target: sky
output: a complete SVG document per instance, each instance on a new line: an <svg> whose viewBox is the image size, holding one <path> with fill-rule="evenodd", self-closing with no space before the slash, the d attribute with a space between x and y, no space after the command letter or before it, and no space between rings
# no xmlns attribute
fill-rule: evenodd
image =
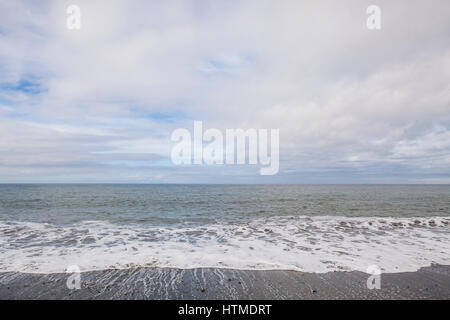
<svg viewBox="0 0 450 320"><path fill-rule="evenodd" d="M94 0L22 1L0 0L0 183L450 183L450 0L400 0L308 1L293 0L143 1ZM280 165L278 175L260 176L260 165L173 165L170 151L177 144L169 139L176 128L186 128L192 132L194 121L202 121L204 128L216 128L222 131L233 128L280 129ZM368 5L378 5L381 10L381 30L369 30L366 25ZM67 29L67 7L72 4L79 6L81 13L81 30Z"/></svg>

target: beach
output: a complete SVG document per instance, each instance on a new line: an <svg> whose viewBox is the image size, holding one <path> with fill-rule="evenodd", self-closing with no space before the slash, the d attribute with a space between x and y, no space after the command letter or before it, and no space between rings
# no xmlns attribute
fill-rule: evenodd
<svg viewBox="0 0 450 320"><path fill-rule="evenodd" d="M450 299L450 294L450 211L449 186L271 186L107 185L2 185L0 195L0 299L408 299ZM368 290L367 279L381 271L380 289ZM79 275L81 288L69 290L66 281Z"/></svg>
<svg viewBox="0 0 450 320"><path fill-rule="evenodd" d="M85 272L80 274L80 289L68 289L66 281L72 275L68 273L44 274L37 274L14 272L0 273L0 299L161 299L189 299L197 300L210 299L214 300L267 299L294 300L311 299L450 299L450 266L437 265L423 268L415 272L387 273L381 275L380 289L367 289L368 274L356 271L346 272L311 273L277 270L242 270L211 268L181 269L169 268L139 268Z"/></svg>

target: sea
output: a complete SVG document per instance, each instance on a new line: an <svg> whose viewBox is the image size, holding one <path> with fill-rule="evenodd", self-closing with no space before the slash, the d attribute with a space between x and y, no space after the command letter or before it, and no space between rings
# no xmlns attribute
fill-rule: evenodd
<svg viewBox="0 0 450 320"><path fill-rule="evenodd" d="M252 270L291 270L319 273L356 270L365 272L376 265L382 272L405 272L436 264L450 264L450 185L175 185L97 184L0 184L0 272L49 273L65 272L75 266L81 271L148 267L171 268L226 268Z"/></svg>

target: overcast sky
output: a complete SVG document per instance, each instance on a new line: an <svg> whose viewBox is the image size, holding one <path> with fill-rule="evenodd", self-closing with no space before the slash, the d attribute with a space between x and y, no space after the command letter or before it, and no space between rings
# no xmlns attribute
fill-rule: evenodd
<svg viewBox="0 0 450 320"><path fill-rule="evenodd" d="M0 182L101 182L158 183L450 183L450 1L388 1L374 0L337 1L265 0L122 1L106 0L34 1L0 0ZM175 128L193 129L193 120L202 120L205 128L255 128L280 129L280 170L276 176L259 176L259 165L229 166L174 166L169 155L175 143L169 139ZM367 7L372 3L381 7L381 30L367 30ZM81 8L81 30L68 30L66 9L72 3Z"/></svg>

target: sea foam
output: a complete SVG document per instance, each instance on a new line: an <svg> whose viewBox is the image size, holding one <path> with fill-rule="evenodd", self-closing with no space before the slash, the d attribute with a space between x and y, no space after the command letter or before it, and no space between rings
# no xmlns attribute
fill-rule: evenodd
<svg viewBox="0 0 450 320"><path fill-rule="evenodd" d="M357 270L365 272L370 265L376 265L384 272L396 272L413 271L432 264L450 264L450 218L444 217L391 218L343 217L328 216L310 217L283 216L257 219L240 224L231 224L227 222L195 226L186 224L167 226L142 225L136 224L122 225L99 221L85 221L69 226L60 226L44 223L0 221L0 271L14 271L36 273L50 273L65 272L68 266L76 265L83 271L117 268L148 267L163 267L186 268L210 267L269 270L293 270L318 273Z"/></svg>

